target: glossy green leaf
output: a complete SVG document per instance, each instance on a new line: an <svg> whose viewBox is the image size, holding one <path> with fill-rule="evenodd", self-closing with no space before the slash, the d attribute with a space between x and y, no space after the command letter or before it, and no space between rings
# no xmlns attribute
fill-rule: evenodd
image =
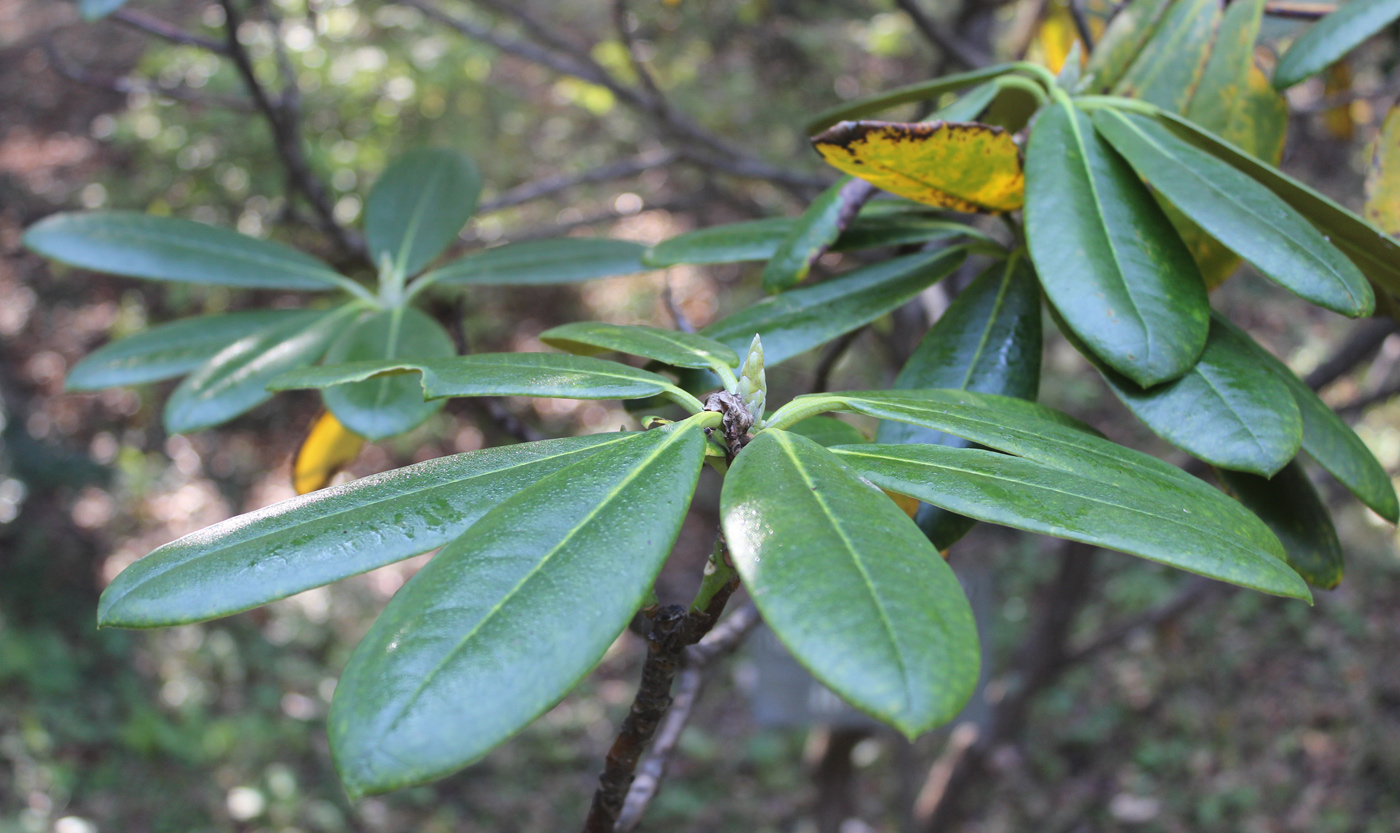
<svg viewBox="0 0 1400 833"><path fill-rule="evenodd" d="M762 285L769 293L790 289L805 280L818 259L826 252L856 216L860 207L876 190L868 183L850 176L843 176L813 201L803 214L792 223L777 249L769 259L762 274Z"/></svg>
<svg viewBox="0 0 1400 833"><path fill-rule="evenodd" d="M1299 462L1293 461L1270 479L1240 472L1224 470L1218 472L1226 489L1266 523L1283 544L1289 565L1311 584L1324 589L1334 588L1341 580L1343 572L1343 553L1330 513Z"/></svg>
<svg viewBox="0 0 1400 833"><path fill-rule="evenodd" d="M288 310L267 310L195 317L165 324L110 343L89 354L70 369L65 379L65 391L92 391L115 386L140 384L179 377L191 372L233 342L273 325L300 317L309 323L318 313Z"/></svg>
<svg viewBox="0 0 1400 833"><path fill-rule="evenodd" d="M1258 36L1266 0L1237 0L1225 10L1217 36L1199 83L1190 99L1184 115L1206 129L1222 135L1232 121L1232 115L1248 89L1249 75L1254 66L1254 47Z"/></svg>
<svg viewBox="0 0 1400 833"><path fill-rule="evenodd" d="M354 797L438 778L481 757L558 702L601 658L644 601L680 529L703 462L704 437L697 419L632 435L626 441L528 486L486 514L462 537L445 548L394 597L353 654L337 686L329 720L332 755L347 790Z"/></svg>
<svg viewBox="0 0 1400 833"><path fill-rule="evenodd" d="M24 235L24 245L37 253L74 266L123 276L247 288L317 291L335 289L344 278L319 260L282 244L246 236L229 229L181 219L116 211L55 214L31 226Z"/></svg>
<svg viewBox="0 0 1400 833"><path fill-rule="evenodd" d="M1198 267L1156 202L1126 162L1095 132L1087 116L1063 104L1054 104L1041 114L1031 133L1026 163L1026 232L1031 253L1045 293L1075 334L1110 366L1146 387L1178 377L1188 370L1203 350L1209 326L1209 301Z"/></svg>
<svg viewBox="0 0 1400 833"><path fill-rule="evenodd" d="M839 445L850 445L870 442L868 438L858 429L849 423L834 417L824 416L816 416L801 421L785 429L790 433L801 435L824 447Z"/></svg>
<svg viewBox="0 0 1400 833"><path fill-rule="evenodd" d="M951 273L964 260L965 252L960 247L904 256L854 270L837 278L794 290L761 301L705 328L703 334L739 350L745 350L755 333L763 338L766 365L771 366L816 347L841 334L855 329L903 305L924 289Z"/></svg>
<svg viewBox="0 0 1400 833"><path fill-rule="evenodd" d="M1331 244L1342 251L1372 282L1394 293L1400 293L1400 243L1336 202L1257 158L1250 153L1174 114L1149 108L1146 114L1157 119L1179 137L1239 170L1266 187L1319 229Z"/></svg>
<svg viewBox="0 0 1400 833"><path fill-rule="evenodd" d="M1229 165L1183 141L1151 119L1102 108L1093 115L1095 127L1153 187L1197 225L1254 265L1260 272L1296 294L1323 307L1351 317L1368 316L1374 309L1375 297L1363 274L1306 220L1264 186Z"/></svg>
<svg viewBox="0 0 1400 833"><path fill-rule="evenodd" d="M926 121L969 122L978 120L978 116L997 99L1003 88L997 83L1001 77L990 82L985 83L966 91L947 105L940 108L927 118Z"/></svg>
<svg viewBox="0 0 1400 833"><path fill-rule="evenodd" d="M1297 455L1302 439L1303 422L1293 396L1283 382L1262 368L1249 341L1218 323L1213 323L1207 346L1198 363L1182 378L1145 390L1107 368L1101 368L1106 382L1120 400L1155 433L1201 460L1225 468L1271 477Z"/></svg>
<svg viewBox="0 0 1400 833"><path fill-rule="evenodd" d="M355 307L348 305L336 310L299 315L253 333L230 344L184 379L168 399L164 411L164 425L170 433L186 433L212 427L244 413L271 398L266 385L284 372L317 362L357 311Z"/></svg>
<svg viewBox="0 0 1400 833"><path fill-rule="evenodd" d="M601 238L559 238L507 244L452 261L424 275L423 282L453 285L540 285L568 283L645 271L649 268L640 260L647 247L630 241Z"/></svg>
<svg viewBox="0 0 1400 833"><path fill-rule="evenodd" d="M1282 596L1310 598L1305 584L1278 556L1276 550L1229 537L1196 520L1199 498L1184 490L1165 491L1157 483L1133 488L1117 483L1108 483L1022 458L980 450L928 445L866 445L834 449L842 459L878 486L985 521L1110 548L1228 582Z"/></svg>
<svg viewBox="0 0 1400 833"><path fill-rule="evenodd" d="M498 503L549 475L634 436L620 433L550 440L447 456L330 487L216 524L161 547L123 571L104 592L98 610L98 625L131 628L159 627L206 620L242 611L440 547L457 538Z"/></svg>
<svg viewBox="0 0 1400 833"><path fill-rule="evenodd" d="M992 266L963 290L929 331L895 379L894 389L956 389L977 391L1034 400L1038 393L1041 362L1041 311L1039 287L1029 262L1021 255ZM940 551L945 550L971 530L975 522L938 506L922 504L914 520ZM901 422L881 422L876 441L883 443L927 443L966 448L968 441L938 431Z"/></svg>
<svg viewBox="0 0 1400 833"><path fill-rule="evenodd" d="M666 377L618 363L590 357L548 353L487 353L424 361L360 361L335 366L307 367L280 377L269 388L273 390L324 388L367 380L378 376L411 373L421 374L425 399L479 396L520 396L586 399L630 399L647 397L674 390L675 386Z"/></svg>
<svg viewBox="0 0 1400 833"><path fill-rule="evenodd" d="M764 620L792 653L815 676L851 704L892 725L911 738L954 717L970 697L978 677L979 653L976 629L967 600L949 566L895 505L814 441L785 431L764 431L737 456L726 477L721 498L722 525L733 559Z"/></svg>
<svg viewBox="0 0 1400 833"><path fill-rule="evenodd" d="M1400 505L1390 477L1360 437L1295 374L1282 362L1242 331L1217 314L1214 322L1231 330L1251 348L1262 367L1267 368L1289 388L1301 413L1303 428L1302 449L1366 505L1393 524L1400 520Z"/></svg>
<svg viewBox="0 0 1400 833"><path fill-rule="evenodd" d="M843 120L862 119L899 105L930 100L1015 71L1015 64L1000 64L972 71L942 76L933 80L900 87L872 96L843 104L820 113L809 122L806 129L808 135L816 134Z"/></svg>
<svg viewBox="0 0 1400 833"><path fill-rule="evenodd" d="M387 257L399 275L408 276L420 271L444 251L476 210L481 187L481 177L473 161L462 154L443 148L418 148L408 152L390 164L370 192L365 208L366 239L376 266Z"/></svg>
<svg viewBox="0 0 1400 833"><path fill-rule="evenodd" d="M1175 112L1182 112L1201 78L1222 14L1221 0L1177 0L1166 12L1149 40L1114 88L1115 94L1146 101Z"/></svg>
<svg viewBox="0 0 1400 833"><path fill-rule="evenodd" d="M1293 43L1277 64L1273 77L1273 83L1276 88L1282 90L1294 85L1325 69L1373 35L1400 18L1400 0L1348 0L1335 11L1323 18Z"/></svg>
<svg viewBox="0 0 1400 833"><path fill-rule="evenodd" d="M547 345L579 355L593 355L613 351L649 358L672 366L689 368L738 367L741 360L737 352L724 344L702 335L639 325L624 325L599 322L577 322L553 328L541 334L539 339Z"/></svg>
<svg viewBox="0 0 1400 833"><path fill-rule="evenodd" d="M1166 9L1173 0L1132 0L1127 6L1117 12L1095 45L1084 71L1085 76L1093 78L1092 89L1099 91L1111 89L1141 52L1155 31Z"/></svg>
<svg viewBox="0 0 1400 833"><path fill-rule="evenodd" d="M80 14L85 21L94 21L105 17L125 5L128 0L78 0L78 6Z"/></svg>
<svg viewBox="0 0 1400 833"><path fill-rule="evenodd" d="M453 356L457 352L451 336L432 318L412 307L398 307L371 314L351 326L329 347L324 362L331 365L361 360L420 360ZM321 393L326 406L346 428L372 441L404 433L417 426L442 407L442 402L425 402L421 385L413 376L394 375L326 389Z"/></svg>

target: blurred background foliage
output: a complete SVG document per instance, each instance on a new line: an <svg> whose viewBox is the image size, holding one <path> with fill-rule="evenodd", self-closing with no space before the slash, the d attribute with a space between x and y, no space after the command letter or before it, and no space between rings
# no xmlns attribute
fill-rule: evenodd
<svg viewBox="0 0 1400 833"><path fill-rule="evenodd" d="M73 207L135 209L225 224L334 255L287 194L279 159L232 66L207 50L150 39L114 21L84 25L67 2L0 0L0 552L0 833L127 831L525 831L569 829L581 819L606 747L631 698L644 646L625 634L594 677L533 727L462 775L349 806L330 767L323 722L338 672L371 616L423 560L418 559L215 623L146 633L93 630L96 594L125 564L178 535L291 495L288 461L316 413L314 396L281 397L218 431L170 438L160 430L158 387L63 395L63 370L105 340L188 314L289 303L276 293L151 284L55 268L18 249L19 231L48 212ZM1400 807L1400 565L1391 530L1353 502L1335 500L1349 576L1313 608L1224 589L1077 662L1032 704L1023 740L994 749L983 774L959 799L963 831L1093 830L1390 831ZM704 224L800 211L811 188L734 174L688 159L653 116L628 105L606 88L560 74L439 25L411 5L365 0L274 0L287 60L303 100L305 147L342 223L355 224L368 186L393 156L421 143L449 146L474 156L486 177L485 210L462 234L461 249L572 232L653 241ZM901 3L878 0L637 0L621 21L672 108L752 155L806 177L828 177L801 132L808 116L835 103L957 67L922 37ZM708 688L646 825L650 829L776 831L926 830L905 808L936 786L945 732L907 744L888 733L755 726L746 701L755 661L739 657ZM1395 32L1386 33L1329 76L1295 88L1285 168L1357 208L1370 146L1394 97ZM536 349L543 328L579 318L670 325L657 272L567 288L483 289L434 301L474 349ZM1058 580L1047 543L982 525L952 552L954 566L988 587L989 700L1015 694L1018 647L1034 632ZM925 0L916 7L979 54L1064 59L1069 11L1056 0ZM629 84L639 80L605 0L536 0L520 3L441 3L455 16L515 41L537 38L513 7ZM1303 374L1323 364L1354 327L1243 272L1213 298ZM1400 339L1390 327L1361 362L1325 389L1389 469L1400 470ZM1098 558L1091 597L1071 627L1071 645L1083 645L1180 592L1183 576L1132 559ZM351 475L511 440L486 405L458 401L411 434L365 450ZM1069 346L1048 344L1043 399L1088 419L1121 443L1171 454L1130 418ZM832 372L832 388L883 386L948 297L942 288L862 333ZM671 270L678 308L699 325L759 297L756 266ZM497 406L548 435L610 430L632 419L613 404L538 400ZM663 601L684 598L708 550L717 489L708 484L659 587ZM130 8L217 41L223 19L219 5L195 0L135 0ZM638 161L632 173L514 203L520 186L583 175L624 159ZM267 79L278 74L270 16L252 14L238 32ZM820 357L806 356L769 374L779 399L811 387ZM1265 41L1293 36L1297 22L1272 19ZM844 736L847 770L831 758Z"/></svg>

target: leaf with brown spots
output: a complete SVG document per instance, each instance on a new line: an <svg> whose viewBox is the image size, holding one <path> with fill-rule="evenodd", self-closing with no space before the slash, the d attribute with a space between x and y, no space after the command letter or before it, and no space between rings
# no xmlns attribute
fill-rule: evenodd
<svg viewBox="0 0 1400 833"><path fill-rule="evenodd" d="M1001 128L974 122L948 122L900 123L869 121L843 122L813 138L814 146L829 164L894 194L927 204L967 212L999 213L1019 209L1024 201L1024 175L1019 151L1010 133Z"/></svg>

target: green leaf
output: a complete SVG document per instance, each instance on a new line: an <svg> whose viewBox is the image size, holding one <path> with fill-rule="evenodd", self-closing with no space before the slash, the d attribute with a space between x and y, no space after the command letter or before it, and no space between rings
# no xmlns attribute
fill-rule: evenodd
<svg viewBox="0 0 1400 833"><path fill-rule="evenodd" d="M550 440L453 455L374 475L291 499L214 525L163 546L124 570L104 591L98 610L99 626L146 628L197 622L238 612L435 549L457 538L495 505L551 474L636 435L619 433Z"/></svg>
<svg viewBox="0 0 1400 833"><path fill-rule="evenodd" d="M1163 212L1132 170L1094 130L1087 115L1060 102L1044 110L1032 130L1026 162L1026 232L1032 257L1046 295L1075 334L1101 359L1142 386L1148 386L1179 377L1193 365L1204 347L1209 325L1209 300L1198 268Z"/></svg>
<svg viewBox="0 0 1400 833"><path fill-rule="evenodd" d="M1336 202L1227 141L1172 113L1149 108L1147 114L1161 122L1179 137L1239 170L1266 187L1320 230L1329 242L1348 256L1370 280L1394 293L1400 293L1400 243Z"/></svg>
<svg viewBox="0 0 1400 833"><path fill-rule="evenodd" d="M1115 87L1115 94L1146 101L1171 111L1180 112L1184 109L1201 77L1221 16L1221 0L1180 0L1169 8L1149 40Z"/></svg>
<svg viewBox="0 0 1400 833"><path fill-rule="evenodd" d="M1273 81L1275 88L1282 90L1294 85L1327 68L1353 49L1400 17L1400 0L1349 0L1311 27L1303 36L1297 39L1279 61L1274 72Z"/></svg>
<svg viewBox="0 0 1400 833"><path fill-rule="evenodd" d="M979 655L976 627L969 606L952 571L924 537L890 500L814 441L785 431L764 431L737 456L725 479L720 503L723 530L741 577L768 625L795 656L815 676L851 704L892 725L910 738L952 719L971 696L978 677Z"/></svg>
<svg viewBox="0 0 1400 833"><path fill-rule="evenodd" d="M805 419L789 427L787 431L807 438L824 447L868 443L869 439L858 429L849 423L834 417L818 416Z"/></svg>
<svg viewBox="0 0 1400 833"><path fill-rule="evenodd" d="M962 389L1034 400L1038 393L1041 364L1041 310L1039 288L1029 262L1020 255L992 266L963 290L929 331L895 379L894 389ZM917 524L939 551L945 550L971 530L975 522L934 505L922 504L914 518ZM876 441L883 443L926 443L966 448L968 441L939 431L900 422L881 422Z"/></svg>
<svg viewBox="0 0 1400 833"><path fill-rule="evenodd" d="M769 218L700 229L665 240L648 250L642 259L649 267L662 268L680 264L710 264L768 260L775 256L797 223L793 218ZM979 240L988 240L981 232L964 224L945 220L907 203L881 200L869 203L829 249L834 252L840 252L934 241L963 236Z"/></svg>
<svg viewBox="0 0 1400 833"><path fill-rule="evenodd" d="M634 242L604 238L559 238L507 244L452 261L424 275L422 282L455 285L539 285L568 283L645 271L650 268L640 260L647 247Z"/></svg>
<svg viewBox="0 0 1400 833"><path fill-rule="evenodd" d="M860 207L876 190L868 183L850 176L844 176L819 196L796 221L792 223L782 241L765 266L762 276L762 285L767 292L777 292L791 288L805 280L816 261L826 252L855 217Z"/></svg>
<svg viewBox="0 0 1400 833"><path fill-rule="evenodd" d="M1231 123L1233 114L1248 90L1250 73L1254 66L1254 47L1258 36L1266 0L1237 0L1228 6L1222 19L1216 39L1200 80L1184 112L1188 118L1212 132L1223 134Z"/></svg>
<svg viewBox="0 0 1400 833"><path fill-rule="evenodd" d="M351 304L330 311L305 313L257 331L230 344L184 379L168 399L164 411L164 424L169 433L186 433L212 427L249 411L271 398L267 383L286 371L316 362L359 308Z"/></svg>
<svg viewBox="0 0 1400 833"><path fill-rule="evenodd" d="M1201 460L1223 468L1244 471L1270 478L1296 456L1302 440L1303 421L1291 392L1283 382L1263 369L1248 340L1217 322L1212 325L1210 337L1199 362L1182 378L1145 390L1107 368L1101 368L1106 382L1121 401L1155 433Z"/></svg>
<svg viewBox="0 0 1400 833"><path fill-rule="evenodd" d="M1179 139L1151 119L1102 108L1092 117L1096 128L1152 186L1198 226L1251 263L1263 274L1296 294L1323 307L1351 317L1367 316L1374 310L1375 296L1361 272L1306 220L1264 186L1229 165Z"/></svg>
<svg viewBox="0 0 1400 833"><path fill-rule="evenodd" d="M972 71L942 76L933 80L900 87L877 95L846 103L819 113L807 125L806 132L810 135L818 133L841 121L865 118L896 106L935 99L946 93L951 93L1017 70L1014 64L1000 64Z"/></svg>
<svg viewBox="0 0 1400 833"><path fill-rule="evenodd" d="M1293 461L1270 479L1240 472L1224 470L1218 472L1226 489L1266 523L1283 544L1289 565L1313 586L1328 589L1336 587L1343 575L1343 552L1329 512L1298 461Z"/></svg>
<svg viewBox="0 0 1400 833"><path fill-rule="evenodd" d="M306 321L312 320L317 313L286 310L267 310L196 317L165 324L110 343L87 355L70 370L65 379L65 391L93 391L116 386L143 384L182 376L197 368L233 342L273 325L299 317Z"/></svg>
<svg viewBox="0 0 1400 833"><path fill-rule="evenodd" d="M481 176L471 158L444 148L419 148L407 152L389 165L371 190L365 208L365 225L367 242L376 266L388 257L398 275L410 276L421 270L442 253L455 238L476 209L481 187Z"/></svg>
<svg viewBox="0 0 1400 833"><path fill-rule="evenodd" d="M1111 89L1119 80L1132 62L1138 57L1156 29L1172 0L1133 0L1124 8L1115 14L1092 51L1083 75L1093 78L1093 89L1099 91Z"/></svg>
<svg viewBox="0 0 1400 833"><path fill-rule="evenodd" d="M1104 482L1033 461L994 452L929 445L866 445L833 449L842 459L878 486L981 520L1114 549L1217 579L1277 595L1309 599L1306 584L1277 556L1277 542L1268 548L1202 523L1196 516L1213 511L1192 491L1163 489L1160 484L1144 483L1136 488ZM1213 500L1229 502L1216 491Z"/></svg>
<svg viewBox="0 0 1400 833"><path fill-rule="evenodd" d="M703 334L739 350L745 350L755 333L763 338L766 365L770 366L814 348L839 335L864 325L903 305L923 290L954 271L964 259L964 249L955 247L896 258L854 270L839 277L763 300L705 328Z"/></svg>
<svg viewBox="0 0 1400 833"><path fill-rule="evenodd" d="M1389 476L1360 437L1283 363L1244 332L1218 314L1214 318L1215 323L1230 330L1252 350L1260 364L1283 382L1291 392L1300 411L1303 425L1302 449L1365 504L1391 523L1400 522L1400 504Z"/></svg>
<svg viewBox="0 0 1400 833"><path fill-rule="evenodd" d="M421 385L412 376L394 375L326 389L322 394L326 406L346 428L372 441L404 433L417 426L442 407L442 402L425 402ZM456 355L455 345L450 335L432 318L412 307L398 307L371 314L351 326L329 347L324 360L331 365L366 359L397 360L435 359Z"/></svg>
<svg viewBox="0 0 1400 833"><path fill-rule="evenodd" d="M638 325L623 325L600 322L577 322L553 328L541 334L539 339L547 345L579 355L593 355L613 351L644 357L677 367L697 368L738 367L740 360L738 353L726 345L701 335Z"/></svg>
<svg viewBox="0 0 1400 833"><path fill-rule="evenodd" d="M126 4L127 0L77 0L80 14L84 20L90 22L100 19L109 15Z"/></svg>
<svg viewBox="0 0 1400 833"><path fill-rule="evenodd" d="M329 720L332 755L346 788L355 797L438 778L475 761L555 704L596 664L642 604L681 527L703 463L704 438L698 419L631 435L628 440L526 487L482 517L468 533L448 546L396 594L352 656L337 686Z"/></svg>
<svg viewBox="0 0 1400 833"><path fill-rule="evenodd" d="M33 251L72 266L124 276L246 288L316 291L336 289L345 279L319 260L282 244L245 236L232 230L186 220L129 212L57 213L31 226L24 235L24 244Z"/></svg>
<svg viewBox="0 0 1400 833"><path fill-rule="evenodd" d="M585 399L635 399L677 390L672 383L660 375L618 363L589 357L549 353L486 353L417 362L377 360L353 362L341 365L303 368L279 377L268 388L272 390L322 388L362 381L385 375L416 373L421 375L425 399L479 396L522 396Z"/></svg>

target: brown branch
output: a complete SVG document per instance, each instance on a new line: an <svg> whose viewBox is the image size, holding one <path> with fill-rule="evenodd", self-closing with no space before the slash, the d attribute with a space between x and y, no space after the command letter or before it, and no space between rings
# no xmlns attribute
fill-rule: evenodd
<svg viewBox="0 0 1400 833"><path fill-rule="evenodd" d="M215 96L181 85L168 86L141 79L124 76L109 76L92 73L68 60L59 50L51 39L45 39L43 46L49 64L64 78L82 85L126 95L141 93L155 95L187 103L221 108L238 112L256 112L252 102L243 98Z"/></svg>
<svg viewBox="0 0 1400 833"><path fill-rule="evenodd" d="M810 393L824 393L829 389L830 377L836 365L859 336L865 331L867 327L863 326L844 334L826 345L822 353L814 373L814 380Z"/></svg>
<svg viewBox="0 0 1400 833"><path fill-rule="evenodd" d="M1092 32L1082 4L1082 0L1069 0L1068 9L1086 54L1093 49L1095 44Z"/></svg>
<svg viewBox="0 0 1400 833"><path fill-rule="evenodd" d="M522 184L506 191L494 199L482 203L478 209L478 214L496 211L553 195L580 185L627 178L651 169L668 165L677 160L678 154L667 151L640 155L631 159L622 160L574 175L557 175Z"/></svg>
<svg viewBox="0 0 1400 833"><path fill-rule="evenodd" d="M1293 0L1272 0L1265 4L1265 15L1285 18L1314 20L1325 16L1335 11L1338 7L1336 3L1324 2L1300 2Z"/></svg>
<svg viewBox="0 0 1400 833"><path fill-rule="evenodd" d="M1344 375L1376 352L1390 335L1400 331L1400 322L1387 318L1374 318L1366 321L1351 331L1347 338L1332 354L1305 377L1304 382L1314 390L1319 390Z"/></svg>
<svg viewBox="0 0 1400 833"><path fill-rule="evenodd" d="M685 650L683 667L671 707L657 732L650 751L638 767L615 827L616 833L629 833L636 828L659 789L667 766L706 682L706 671L712 663L736 650L761 620L756 608L750 602L729 616L697 644Z"/></svg>
<svg viewBox="0 0 1400 833"><path fill-rule="evenodd" d="M919 7L917 0L897 0L898 7L905 12L923 36L936 48L970 69L976 69L992 64L991 58L983 54L979 51L960 42L956 36L945 31Z"/></svg>
<svg viewBox="0 0 1400 833"><path fill-rule="evenodd" d="M640 57L629 25L634 18L628 8L627 0L613 0L613 17L614 27L625 50L630 64L643 87L652 100L653 106L662 118L668 118L669 105L650 71Z"/></svg>
<svg viewBox="0 0 1400 833"><path fill-rule="evenodd" d="M696 333L696 328L679 306L676 300L670 278L670 273L668 269L663 278L662 299L678 330L687 333Z"/></svg>
<svg viewBox="0 0 1400 833"><path fill-rule="evenodd" d="M156 37L178 45L194 46L221 55L229 55L225 44L186 31L172 24L135 9L123 8L110 13L109 19Z"/></svg>
<svg viewBox="0 0 1400 833"><path fill-rule="evenodd" d="M1066 654L1062 666L1067 667L1086 661L1105 649L1118 645L1134 633L1145 628L1160 626L1174 620L1205 599L1221 585L1213 580L1198 576L1191 576L1174 596L1159 605L1116 624L1104 627L1099 635L1086 644Z"/></svg>

